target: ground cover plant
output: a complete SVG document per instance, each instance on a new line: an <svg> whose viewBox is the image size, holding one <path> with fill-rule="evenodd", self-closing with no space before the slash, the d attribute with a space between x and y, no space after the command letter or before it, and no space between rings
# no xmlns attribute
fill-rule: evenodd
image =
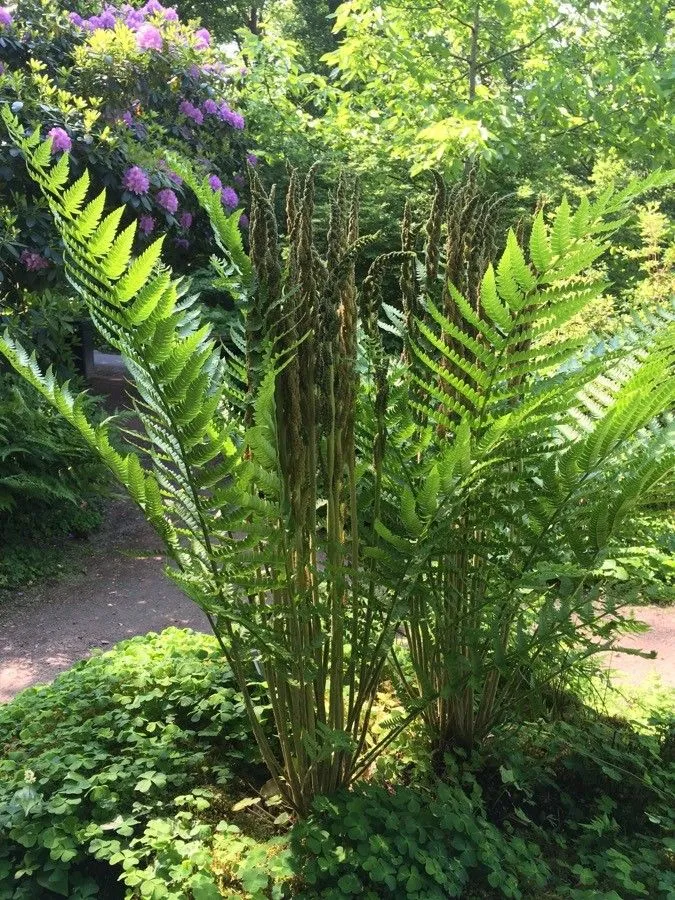
<svg viewBox="0 0 675 900"><path fill-rule="evenodd" d="M49 686L28 689L0 711L0 896L9 900L38 897L215 898L264 898L435 897L668 897L674 888L671 837L675 773L667 720L638 732L622 719L602 717L578 704L570 721L539 721L525 728L498 730L489 746L471 760L453 757L443 783L433 774L425 748L414 740L398 742L365 783L315 802L307 818L293 827L269 793L259 794L267 777L250 728L244 703L214 637L169 628L161 634L135 638L79 664Z"/></svg>

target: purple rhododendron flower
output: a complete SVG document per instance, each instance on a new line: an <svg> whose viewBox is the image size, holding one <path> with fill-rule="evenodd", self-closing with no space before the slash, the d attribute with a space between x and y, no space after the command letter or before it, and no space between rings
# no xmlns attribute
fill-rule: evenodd
<svg viewBox="0 0 675 900"><path fill-rule="evenodd" d="M48 260L39 253L27 250L25 250L21 253L20 260L27 271L39 271L43 269L48 268L50 264Z"/></svg>
<svg viewBox="0 0 675 900"><path fill-rule="evenodd" d="M200 76L200 70L198 66L193 63L188 69L188 75L192 78L197 80Z"/></svg>
<svg viewBox="0 0 675 900"><path fill-rule="evenodd" d="M123 112L121 116L121 121L125 124L130 128L133 126L133 115L129 110Z"/></svg>
<svg viewBox="0 0 675 900"><path fill-rule="evenodd" d="M159 0L148 0L148 2L142 7L142 11L147 15L149 15L160 12L163 12L164 8Z"/></svg>
<svg viewBox="0 0 675 900"><path fill-rule="evenodd" d="M195 39L196 37L195 45L197 49L205 49L209 47L211 43L211 36L208 30L204 28L195 31Z"/></svg>
<svg viewBox="0 0 675 900"><path fill-rule="evenodd" d="M210 99L205 100L202 107L204 112L211 115L216 115L218 112L218 105L213 99L209 98Z"/></svg>
<svg viewBox="0 0 675 900"><path fill-rule="evenodd" d="M179 112L199 125L203 124L204 118L202 111L196 107L188 100L183 100L179 107Z"/></svg>
<svg viewBox="0 0 675 900"><path fill-rule="evenodd" d="M147 236L154 230L155 226L155 220L153 216L147 215L142 215L139 220L139 227L142 233Z"/></svg>
<svg viewBox="0 0 675 900"><path fill-rule="evenodd" d="M84 23L89 30L97 30L101 29L106 30L114 29L116 20L115 16L110 9L107 9L99 15L92 16Z"/></svg>
<svg viewBox="0 0 675 900"><path fill-rule="evenodd" d="M147 193L149 188L150 182L148 174L143 169L138 166L133 166L127 170L124 176L123 185L127 190L139 196Z"/></svg>
<svg viewBox="0 0 675 900"><path fill-rule="evenodd" d="M181 186L183 183L183 178L177 173L171 170L167 173L169 178L172 182L178 186Z"/></svg>
<svg viewBox="0 0 675 900"><path fill-rule="evenodd" d="M240 227L245 228L243 229L248 229L249 225L249 219L245 212L240 216L239 223Z"/></svg>
<svg viewBox="0 0 675 900"><path fill-rule="evenodd" d="M242 188L246 183L246 178L240 173L235 173L233 176L233 180L236 186Z"/></svg>
<svg viewBox="0 0 675 900"><path fill-rule="evenodd" d="M106 8L98 17L92 17L97 19L98 23L97 27L103 29L113 29L115 26L116 18L113 12L110 8Z"/></svg>
<svg viewBox="0 0 675 900"><path fill-rule="evenodd" d="M209 184L213 190L222 190L222 183L219 177L215 174L208 177Z"/></svg>
<svg viewBox="0 0 675 900"><path fill-rule="evenodd" d="M10 27L13 23L13 18L11 13L9 9L5 7L0 7L0 26L6 27Z"/></svg>
<svg viewBox="0 0 675 900"><path fill-rule="evenodd" d="M171 7L164 9L163 14L165 21L179 21L178 11L174 8Z"/></svg>
<svg viewBox="0 0 675 900"><path fill-rule="evenodd" d="M186 230L190 229L192 225L193 219L193 214L188 211L184 211L179 218L179 223L182 228Z"/></svg>
<svg viewBox="0 0 675 900"><path fill-rule="evenodd" d="M84 20L82 16L75 12L69 12L69 18L70 22L77 27L84 27Z"/></svg>
<svg viewBox="0 0 675 900"><path fill-rule="evenodd" d="M218 114L220 119L238 130L244 129L245 122L242 115L232 110L226 102L223 102L220 106Z"/></svg>
<svg viewBox="0 0 675 900"><path fill-rule="evenodd" d="M140 49L151 49L161 51L163 46L163 40L160 32L155 26L148 24L143 24L138 30L136 35L137 45Z"/></svg>
<svg viewBox="0 0 675 900"><path fill-rule="evenodd" d="M175 214L178 208L178 199L173 190L166 188L159 191L156 197L156 201L159 206L171 214Z"/></svg>
<svg viewBox="0 0 675 900"><path fill-rule="evenodd" d="M48 135L52 140L51 152L69 151L72 147L72 140L66 131L60 127L53 127L48 133Z"/></svg>
<svg viewBox="0 0 675 900"><path fill-rule="evenodd" d="M141 10L130 9L125 16L125 25L132 30L137 30L144 24L145 16Z"/></svg>
<svg viewBox="0 0 675 900"><path fill-rule="evenodd" d="M258 158L255 154L251 153L247 153L246 158L247 162L253 167L257 166L258 162Z"/></svg>
<svg viewBox="0 0 675 900"><path fill-rule="evenodd" d="M233 209L237 207L239 199L237 194L232 187L227 186L221 190L221 198L224 205L228 208Z"/></svg>
<svg viewBox="0 0 675 900"><path fill-rule="evenodd" d="M190 246L190 242L185 238L176 238L174 242L176 248L183 250L187 250Z"/></svg>

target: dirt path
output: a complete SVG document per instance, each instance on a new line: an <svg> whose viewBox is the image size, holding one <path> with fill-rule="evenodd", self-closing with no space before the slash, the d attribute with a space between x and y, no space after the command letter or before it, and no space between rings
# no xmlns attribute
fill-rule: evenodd
<svg viewBox="0 0 675 900"><path fill-rule="evenodd" d="M171 625L209 631L208 622L199 608L179 591L163 574L165 564L158 539L129 501L115 501L110 504L103 529L82 545L66 553L66 564L73 567L75 573L61 580L43 582L0 603L0 702L4 702L29 685L52 680L56 674L89 655L94 647L106 648L123 639L150 631L159 631Z"/></svg>
<svg viewBox="0 0 675 900"><path fill-rule="evenodd" d="M164 563L158 539L129 501L116 501L110 504L103 529L82 546L67 553L66 560L75 573L61 581L48 581L0 602L0 702L4 702L29 685L52 680L56 674L89 655L94 647L106 648L124 638L173 625L209 631L204 614L163 575ZM648 634L624 637L623 645L658 651L657 660L646 660L639 657L614 654L607 662L633 683L640 683L654 673L659 674L665 684L675 688L675 608L641 607L635 613L653 628Z"/></svg>
<svg viewBox="0 0 675 900"><path fill-rule="evenodd" d="M610 667L617 670L627 681L638 684L655 675L659 675L664 685L675 689L675 607L642 606L633 608L634 617L650 626L650 631L643 634L623 636L619 642L622 646L649 651L655 651L657 655L655 659L647 659L637 656L616 653L609 655L607 662Z"/></svg>

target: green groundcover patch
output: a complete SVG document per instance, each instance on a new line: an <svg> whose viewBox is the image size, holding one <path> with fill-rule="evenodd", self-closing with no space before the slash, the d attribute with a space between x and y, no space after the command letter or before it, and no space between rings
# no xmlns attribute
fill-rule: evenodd
<svg viewBox="0 0 675 900"><path fill-rule="evenodd" d="M271 792L248 725L242 701L212 637L172 629L127 641L72 668L49 686L29 689L0 710L0 899L69 897L138 898L342 898L553 897L588 898L675 897L673 724L663 720L642 734L620 720L589 716L582 722L540 722L495 736L488 750L472 761L449 755L439 766L416 756L414 739L395 748L373 775L350 792L318 800L309 819L295 825Z"/></svg>

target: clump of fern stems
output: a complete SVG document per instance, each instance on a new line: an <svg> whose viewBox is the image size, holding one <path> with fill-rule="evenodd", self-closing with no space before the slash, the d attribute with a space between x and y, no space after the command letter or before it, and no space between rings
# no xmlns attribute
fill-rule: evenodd
<svg viewBox="0 0 675 900"><path fill-rule="evenodd" d="M401 246L408 252L423 249L424 266L404 265L401 281L402 314L390 314L389 330L399 331L402 351L397 390L389 410L390 432L379 534L383 536L380 578L398 585L406 602L405 633L414 675L411 681L398 666L400 692L422 708L432 746L441 753L452 746L472 750L500 723L531 714L547 685L600 651L620 649L620 634L637 626L601 588L597 575L611 538L622 520L669 478L675 458L669 412L675 399L673 322L666 310L608 345L589 346L585 339L546 340L601 293L606 285L593 265L607 248L606 236L623 220L617 218L635 195L669 179L657 175L617 193L609 190L592 205L585 197L574 214L564 199L548 228L541 208L535 216L527 244L510 231L500 257L495 252L496 199L481 197L473 173L450 192L439 177L429 219L415 232L412 209L405 209Z"/></svg>

